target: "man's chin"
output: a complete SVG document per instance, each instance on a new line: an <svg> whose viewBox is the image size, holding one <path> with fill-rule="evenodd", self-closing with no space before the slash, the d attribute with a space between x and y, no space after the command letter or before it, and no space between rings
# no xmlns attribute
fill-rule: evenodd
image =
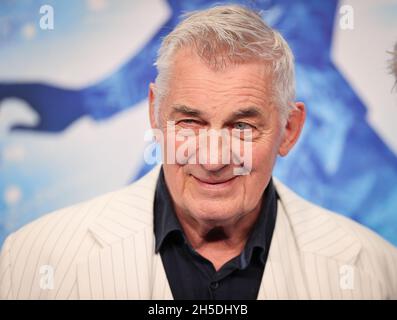
<svg viewBox="0 0 397 320"><path fill-rule="evenodd" d="M235 207L233 208L214 206L206 206L203 203L199 210L193 210L192 214L196 220L213 225L221 225L227 223L231 221L238 216L238 214Z"/></svg>

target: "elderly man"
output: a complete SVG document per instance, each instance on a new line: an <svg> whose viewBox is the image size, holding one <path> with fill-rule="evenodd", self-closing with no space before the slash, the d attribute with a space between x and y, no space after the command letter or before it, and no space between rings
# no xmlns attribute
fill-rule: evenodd
<svg viewBox="0 0 397 320"><path fill-rule="evenodd" d="M367 229L348 219L318 207L302 199L271 176L276 157L287 155L297 141L305 119L304 103L294 102L294 72L293 55L282 36L263 22L258 14L240 6L222 6L191 14L164 39L157 59L158 77L149 89L150 117L152 128L163 134L163 164L135 183L123 189L45 216L9 236L2 249L0 277L0 297L11 299L226 299L378 299L397 298L397 252L394 247ZM220 132L227 137L216 146L190 142L208 142L207 131ZM223 161L225 154L230 156L228 161ZM213 150L222 151L213 157Z"/></svg>

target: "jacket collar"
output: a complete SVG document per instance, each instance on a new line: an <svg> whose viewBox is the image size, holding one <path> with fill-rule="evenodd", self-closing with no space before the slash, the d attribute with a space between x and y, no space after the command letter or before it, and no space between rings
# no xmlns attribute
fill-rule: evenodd
<svg viewBox="0 0 397 320"><path fill-rule="evenodd" d="M355 235L351 231L346 229L341 222L347 218L343 217L307 201L296 194L275 178L275 183L276 189L280 197L280 201L286 213L291 230L299 249L304 252L308 252L330 258L345 263L354 264L357 257L361 249L361 243Z"/></svg>

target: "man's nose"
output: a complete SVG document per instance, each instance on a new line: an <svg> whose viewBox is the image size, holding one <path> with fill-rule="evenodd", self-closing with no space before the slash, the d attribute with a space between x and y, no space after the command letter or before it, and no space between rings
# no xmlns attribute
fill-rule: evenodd
<svg viewBox="0 0 397 320"><path fill-rule="evenodd" d="M210 135L205 137L199 137L206 140L206 145L204 146L200 143L199 152L199 162L205 171L215 172L219 171L226 167L230 164L230 148L228 139L223 140L222 134L226 134L224 132L212 131Z"/></svg>
<svg viewBox="0 0 397 320"><path fill-rule="evenodd" d="M201 164L202 168L206 170L206 171L215 172L221 171L221 170L227 166L227 164L224 164L220 162L215 164L205 163L206 164Z"/></svg>

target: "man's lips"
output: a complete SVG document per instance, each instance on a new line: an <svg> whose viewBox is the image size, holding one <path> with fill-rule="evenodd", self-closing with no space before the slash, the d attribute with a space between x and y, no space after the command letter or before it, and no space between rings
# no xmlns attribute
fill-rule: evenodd
<svg viewBox="0 0 397 320"><path fill-rule="evenodd" d="M232 177L220 180L221 179L212 179L197 177L193 175L192 175L195 179L202 183L212 185L220 185L225 184L229 182L230 182L238 176L232 176Z"/></svg>

